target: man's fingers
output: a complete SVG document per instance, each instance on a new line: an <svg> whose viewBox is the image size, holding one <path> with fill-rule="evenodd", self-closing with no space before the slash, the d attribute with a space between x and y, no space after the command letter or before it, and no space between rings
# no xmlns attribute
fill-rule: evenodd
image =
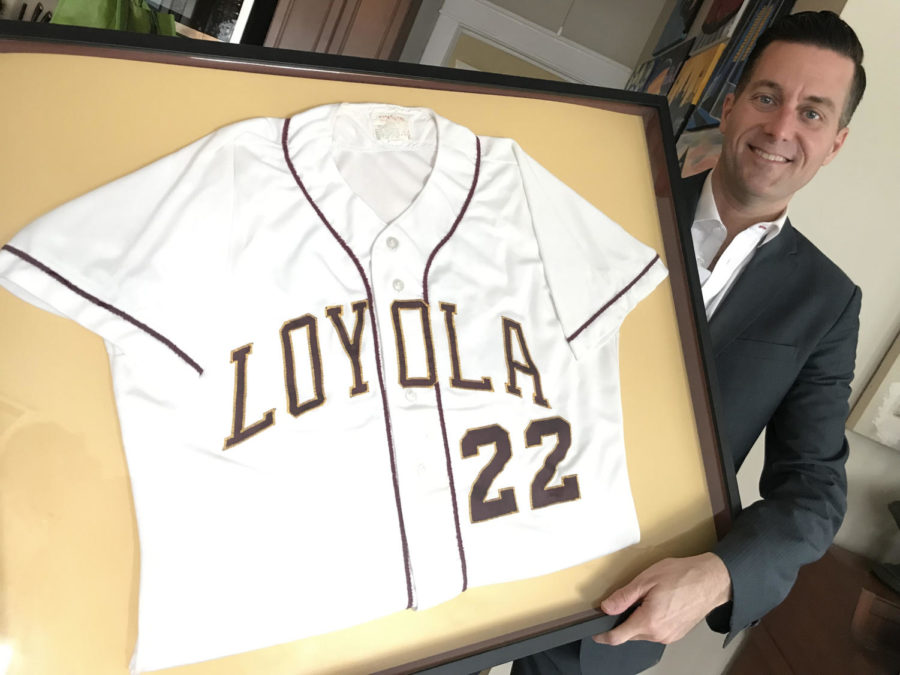
<svg viewBox="0 0 900 675"><path fill-rule="evenodd" d="M636 603L646 595L647 591L639 576L634 579L627 585L615 591L606 598L600 602L600 608L604 613L614 615L620 614Z"/></svg>
<svg viewBox="0 0 900 675"><path fill-rule="evenodd" d="M599 644L617 645L629 640L645 640L667 644L680 639L710 611L728 600L731 592L730 574L721 559L710 552L698 556L676 559L665 559L653 565L600 603L601 609L608 614L620 614L636 603L641 603L620 626L594 637Z"/></svg>
<svg viewBox="0 0 900 675"><path fill-rule="evenodd" d="M644 623L645 617L641 607L639 607L620 625L606 632L593 636L593 640L598 644L619 645L630 640L639 639L646 639Z"/></svg>

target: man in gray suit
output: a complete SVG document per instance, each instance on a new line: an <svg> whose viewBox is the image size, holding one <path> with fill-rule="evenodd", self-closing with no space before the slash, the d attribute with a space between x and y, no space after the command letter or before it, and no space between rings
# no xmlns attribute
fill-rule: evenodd
<svg viewBox="0 0 900 675"><path fill-rule="evenodd" d="M730 532L711 551L694 557L662 559L601 601L606 614L626 616L614 629L588 639L517 661L512 673L637 673L659 660L665 645L681 638L705 617L711 628L728 634L726 642L785 599L801 566L818 559L830 545L846 510L846 478L844 466L849 449L843 432L854 366L861 293L842 271L791 226L786 209L792 196L837 155L848 135L848 123L864 92L863 50L853 30L832 12L805 12L780 18L759 38L735 92L726 98L721 119L723 151L713 172L685 180L683 223L690 227L714 355L713 385L719 388L718 422L724 450L739 468L759 434L766 429L765 458L759 500L739 513Z"/></svg>

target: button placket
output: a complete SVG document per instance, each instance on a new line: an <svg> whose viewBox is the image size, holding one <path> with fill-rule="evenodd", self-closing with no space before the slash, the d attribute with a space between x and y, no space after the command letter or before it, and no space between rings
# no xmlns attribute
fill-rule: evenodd
<svg viewBox="0 0 900 675"><path fill-rule="evenodd" d="M421 273L419 267L423 262L418 259L416 246L409 245L405 237L390 225L378 240L373 243L371 268L373 291L377 300L380 295L385 305L384 311L380 312L377 318L383 337L383 349L386 355L385 364L391 371L388 382L395 381L394 367L397 361L395 338L391 307L392 303L397 300L409 300L422 297L418 284L412 280ZM428 399L427 390L391 386L390 400L391 404L407 410L418 407ZM403 421L395 420L394 424L399 428Z"/></svg>

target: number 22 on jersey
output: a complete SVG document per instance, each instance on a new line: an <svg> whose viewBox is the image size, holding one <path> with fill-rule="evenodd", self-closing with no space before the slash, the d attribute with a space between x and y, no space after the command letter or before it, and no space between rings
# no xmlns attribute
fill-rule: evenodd
<svg viewBox="0 0 900 675"><path fill-rule="evenodd" d="M462 457L469 458L477 456L481 448L494 445L494 454L479 474L472 486L469 499L471 522L476 523L517 512L518 508L514 487L500 488L496 498L488 499L487 495L493 483L512 456L512 445L509 432L497 424L487 426L468 430L461 440ZM555 437L556 443L545 459L541 468L535 475L530 485L531 507L535 509L579 499L580 495L577 475L563 476L561 484L547 487L571 445L571 429L569 423L560 416L531 421L525 431L525 448L541 447L545 437Z"/></svg>

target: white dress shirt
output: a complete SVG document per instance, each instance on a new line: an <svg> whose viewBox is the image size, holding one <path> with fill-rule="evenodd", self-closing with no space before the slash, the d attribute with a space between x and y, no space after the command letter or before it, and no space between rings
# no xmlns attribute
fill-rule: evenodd
<svg viewBox="0 0 900 675"><path fill-rule="evenodd" d="M704 183L696 210L691 232L707 318L711 318L757 250L779 234L786 220L786 210L775 221L761 222L745 229L734 238L716 262L714 268L710 268L727 236L727 230L722 222L714 199L710 172Z"/></svg>

